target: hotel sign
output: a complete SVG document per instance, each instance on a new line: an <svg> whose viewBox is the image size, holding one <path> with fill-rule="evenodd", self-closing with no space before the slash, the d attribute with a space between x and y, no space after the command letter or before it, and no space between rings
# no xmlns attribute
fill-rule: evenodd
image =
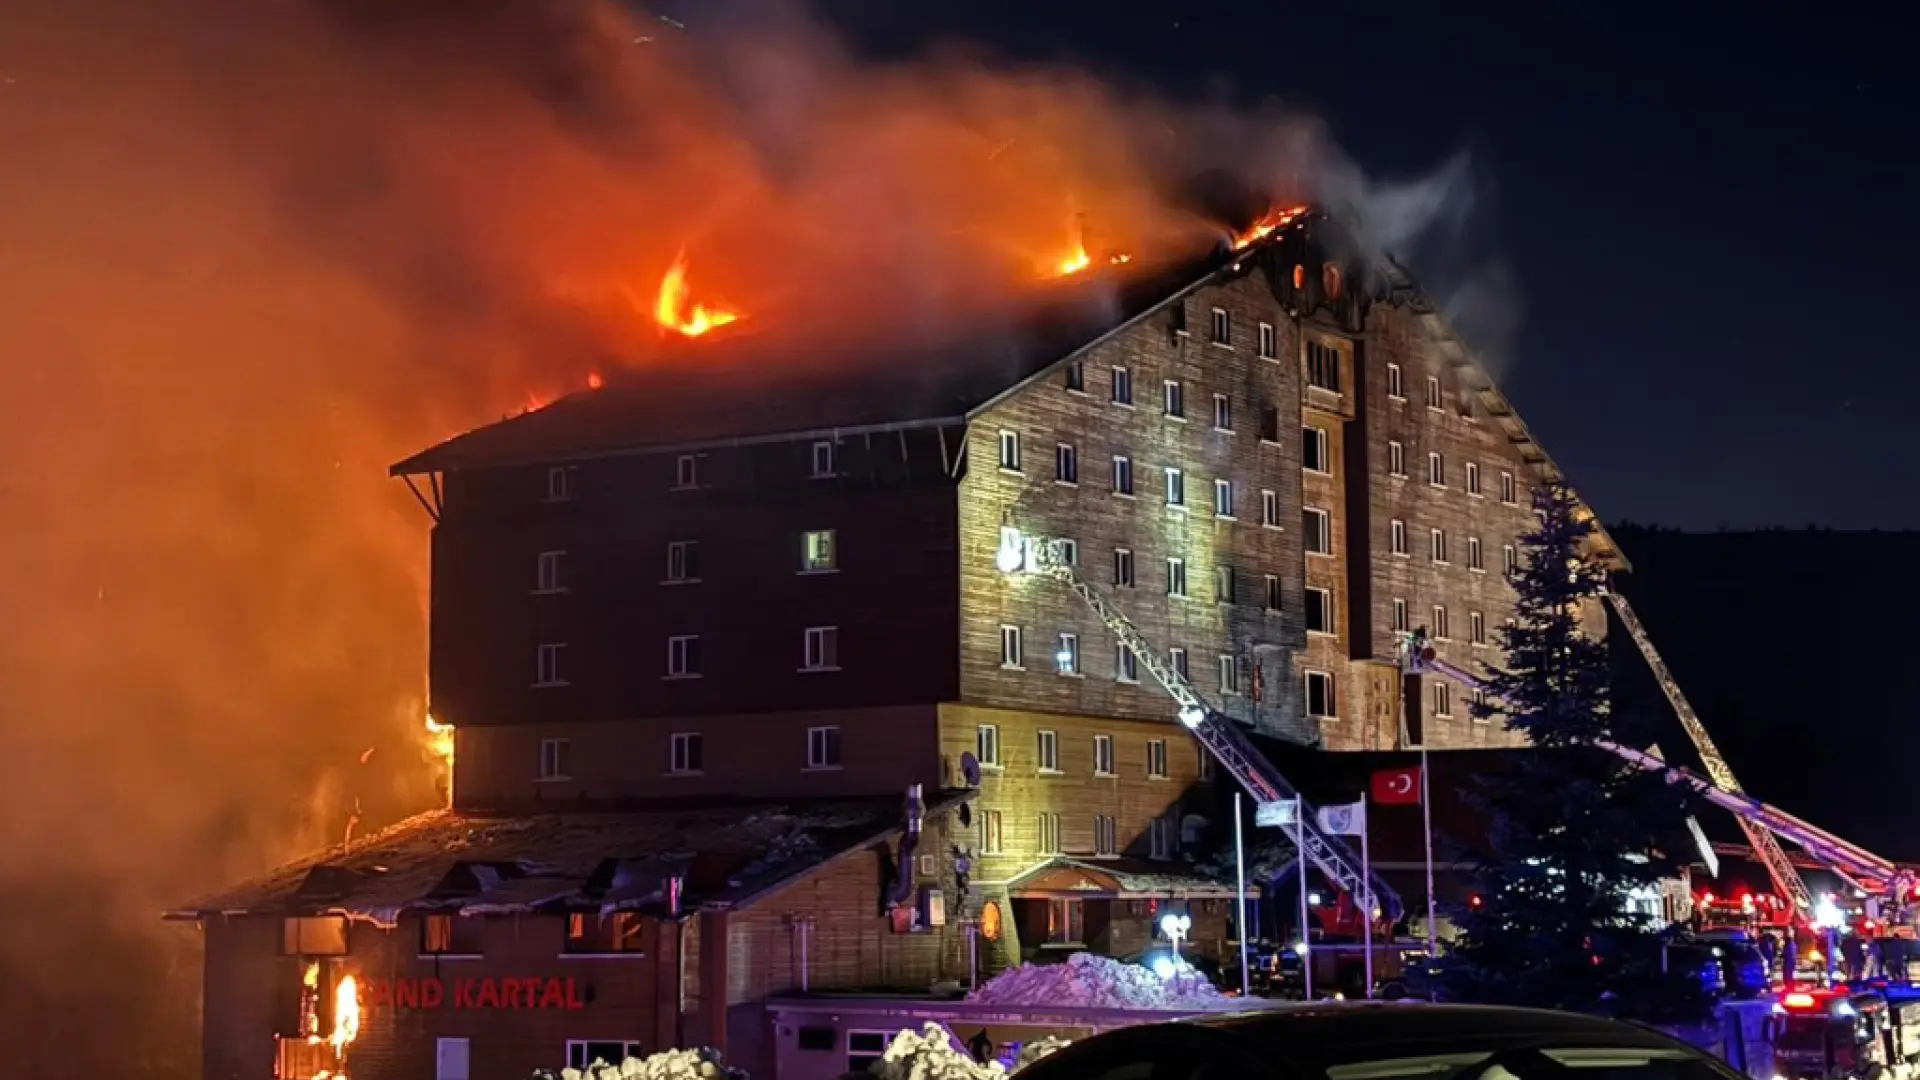
<svg viewBox="0 0 1920 1080"><path fill-rule="evenodd" d="M360 999L369 1011L384 1009L405 1010L580 1010L587 1005L582 986L576 978L529 977L414 977L365 979Z"/></svg>

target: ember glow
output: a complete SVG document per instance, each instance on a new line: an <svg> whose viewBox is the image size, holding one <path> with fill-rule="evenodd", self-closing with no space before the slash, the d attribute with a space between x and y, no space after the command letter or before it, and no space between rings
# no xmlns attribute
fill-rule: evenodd
<svg viewBox="0 0 1920 1080"><path fill-rule="evenodd" d="M1237 249L1246 247L1270 235L1301 217L1308 211L1309 207L1303 205L1291 207L1271 213L1249 228L1236 233L1233 239L1233 246Z"/></svg>
<svg viewBox="0 0 1920 1080"><path fill-rule="evenodd" d="M683 249L676 257L660 284L654 310L655 318L663 333L673 332L689 337L697 337L741 319L740 313L717 307L711 308L692 299L687 279L687 258Z"/></svg>

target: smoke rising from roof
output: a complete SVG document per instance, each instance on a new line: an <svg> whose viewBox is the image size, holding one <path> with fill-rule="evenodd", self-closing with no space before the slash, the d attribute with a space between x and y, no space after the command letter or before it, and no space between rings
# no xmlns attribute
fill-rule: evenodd
<svg viewBox="0 0 1920 1080"><path fill-rule="evenodd" d="M666 363L650 314L654 287L684 249L696 294L738 307L740 334L827 327L870 344L933 326L996 318L1084 239L1096 253L1178 251L1225 235L1219 188L1196 202L1193 177L1241 178L1228 219L1256 212L1263 192L1297 202L1343 172L1317 126L1283 111L1188 107L1116 89L1070 68L992 64L956 50L911 64L863 65L796 8L761 9L708 35L625 11L608 0L13 0L0 6L0 886L42 919L0 929L0 993L28 994L36 1008L0 1010L0 1040L25 1046L55 1030L52 1017L115 1015L120 1039L58 1038L59 1069L126 1073L125 1046L150 1048L138 1072L190 1072L194 986L186 934L145 927L152 913L199 890L327 841L336 842L357 802L367 829L438 798L417 741L423 723L427 522L404 490L384 480L384 466L425 445L520 406L528 397L584 387L587 371L617 363ZM81 978L76 950L117 948L152 980ZM1407 199L1380 226L1391 237L1450 206Z"/></svg>

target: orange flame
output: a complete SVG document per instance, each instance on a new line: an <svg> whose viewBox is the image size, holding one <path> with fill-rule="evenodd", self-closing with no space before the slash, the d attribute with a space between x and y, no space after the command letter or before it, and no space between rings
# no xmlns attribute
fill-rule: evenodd
<svg viewBox="0 0 1920 1080"><path fill-rule="evenodd" d="M1301 205L1272 212L1248 229L1235 235L1233 239L1233 247L1237 249L1245 247L1264 238L1289 224L1307 212L1308 206Z"/></svg>
<svg viewBox="0 0 1920 1080"><path fill-rule="evenodd" d="M1090 265L1091 260L1083 244L1076 244L1074 252L1059 264L1058 271L1061 276L1070 275L1076 273Z"/></svg>
<svg viewBox="0 0 1920 1080"><path fill-rule="evenodd" d="M430 713L425 720L425 727L427 734L427 749L432 756L444 762L450 770L454 760L454 725L439 722Z"/></svg>
<svg viewBox="0 0 1920 1080"><path fill-rule="evenodd" d="M357 1037L360 1027L360 1006L358 998L356 980L351 974L342 977L336 986L334 1003L335 1021L334 1030L328 1041L332 1046L337 1057L343 1061L346 1049ZM344 1078L344 1072L335 1075Z"/></svg>
<svg viewBox="0 0 1920 1080"><path fill-rule="evenodd" d="M588 373L587 384L590 390L598 391L604 387L604 378L598 371Z"/></svg>
<svg viewBox="0 0 1920 1080"><path fill-rule="evenodd" d="M711 308L691 300L687 283L687 257L682 249L662 280L655 305L655 318L664 332L670 330L689 337L696 337L737 321L742 317L740 313L720 308Z"/></svg>

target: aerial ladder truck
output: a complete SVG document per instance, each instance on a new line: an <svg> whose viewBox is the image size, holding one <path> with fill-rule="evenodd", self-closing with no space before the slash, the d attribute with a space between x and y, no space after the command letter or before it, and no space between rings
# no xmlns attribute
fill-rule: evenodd
<svg viewBox="0 0 1920 1080"><path fill-rule="evenodd" d="M1305 856L1337 888L1354 898L1367 918L1378 908L1390 920L1399 918L1404 909L1398 894L1375 874L1369 882L1359 861L1344 843L1320 830L1315 809L1301 798L1297 789L1257 748L1234 720L1211 707L1183 674L1164 658L1168 655L1144 638L1136 626L1078 574L1064 540L1025 535L1010 526L1003 528L995 565L1006 575L1033 574L1057 581L1078 596L1120 643L1126 646L1174 701L1179 720L1214 759L1247 791L1257 805L1291 804L1296 808L1298 836Z"/></svg>
<svg viewBox="0 0 1920 1080"><path fill-rule="evenodd" d="M1786 838L1859 889L1886 893L1895 905L1905 903L1916 885L1912 875L1894 863L1745 793L1734 774L1671 673L1631 605L1618 591L1607 589L1606 598L1653 673L1707 771L1707 777L1670 764L1650 753L1599 739L1595 745L1696 792L1700 796L1734 814L1757 859L1764 865L1777 891L1789 900L1795 922L1811 925L1816 907L1805 883L1778 841ZM1424 631L1402 635L1401 664L1408 673L1436 673L1484 694L1491 694L1488 685L1478 677L1438 657Z"/></svg>

